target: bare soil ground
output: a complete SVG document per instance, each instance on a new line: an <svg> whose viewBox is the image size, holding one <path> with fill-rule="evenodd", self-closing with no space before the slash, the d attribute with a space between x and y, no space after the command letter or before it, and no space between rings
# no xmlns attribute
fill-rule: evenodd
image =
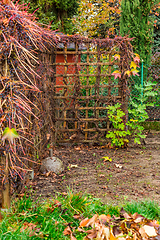
<svg viewBox="0 0 160 240"><path fill-rule="evenodd" d="M159 201L160 197L160 132L156 132L152 131L147 137L145 141L146 145L130 147L123 149L109 149L104 146L94 146L90 147L86 145L66 146L56 147L54 150L54 155L61 159L64 162L65 170L59 175L52 173L41 174L37 172L33 181L28 182L29 191L36 197L48 198L53 196L57 193L61 193L66 194L68 186L74 192L90 193L93 197L100 198L105 203L112 203L117 204L126 200L141 200L145 198ZM112 159L112 161L102 158L104 157L108 157Z"/></svg>

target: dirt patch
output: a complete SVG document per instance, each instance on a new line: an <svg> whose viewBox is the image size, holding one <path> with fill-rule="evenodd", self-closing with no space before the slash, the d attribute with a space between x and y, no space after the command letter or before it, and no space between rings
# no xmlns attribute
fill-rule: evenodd
<svg viewBox="0 0 160 240"><path fill-rule="evenodd" d="M28 183L31 192L43 198L54 196L58 192L66 194L68 186L74 192L88 193L96 197L101 198L104 203L114 203L116 204L124 201L125 199L130 200L134 200L147 198L158 201L160 196L160 144L155 140L160 139L157 134L152 133L146 140L146 145L139 147L132 147L125 149L110 149L99 146L90 147L85 145L56 147L54 150L54 155L61 159L64 163L65 169L59 176L52 173L42 174L36 174L34 180ZM154 145L148 140L152 138ZM113 161L105 159L102 157L107 157Z"/></svg>

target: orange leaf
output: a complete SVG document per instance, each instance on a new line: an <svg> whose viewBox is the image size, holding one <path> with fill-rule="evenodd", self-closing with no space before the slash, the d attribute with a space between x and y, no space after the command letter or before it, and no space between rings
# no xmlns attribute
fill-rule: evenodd
<svg viewBox="0 0 160 240"><path fill-rule="evenodd" d="M117 240L111 232L110 235L110 239L108 240Z"/></svg>
<svg viewBox="0 0 160 240"><path fill-rule="evenodd" d="M80 227L84 227L88 224L89 220L90 219L86 218L80 222Z"/></svg>

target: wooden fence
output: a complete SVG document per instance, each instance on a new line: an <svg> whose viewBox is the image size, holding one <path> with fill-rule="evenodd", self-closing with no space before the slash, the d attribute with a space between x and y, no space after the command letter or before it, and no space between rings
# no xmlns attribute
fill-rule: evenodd
<svg viewBox="0 0 160 240"><path fill-rule="evenodd" d="M118 102L122 103L123 110L127 113L126 103L127 104L126 88L128 88L122 78L115 79L112 73L117 70L121 70L120 63L120 59L115 59L115 54L121 55L121 50L116 44L112 48L104 46L100 41L95 43L91 42L89 39L80 44L76 40L72 44L66 42L59 45L52 53L49 61L48 68L52 68L49 80L51 85L52 91L50 94L50 108L49 105L52 120L53 140L55 142L101 142L106 141L105 135L110 128L110 123L107 116L107 106L112 105ZM64 56L62 62L57 62L56 60L58 55ZM72 57L72 61L68 60Z"/></svg>

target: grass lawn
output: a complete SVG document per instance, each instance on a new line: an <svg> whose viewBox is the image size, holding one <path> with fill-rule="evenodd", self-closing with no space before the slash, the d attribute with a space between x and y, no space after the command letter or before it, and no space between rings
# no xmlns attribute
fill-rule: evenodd
<svg viewBox="0 0 160 240"><path fill-rule="evenodd" d="M20 199L16 199L12 204L12 207L10 211L6 213L2 213L2 218L0 226L0 239L14 239L18 240L23 239L23 240L32 239L82 239L86 236L86 232L78 232L77 229L79 226L81 219L90 218L94 216L94 214L103 214L113 216L119 216L121 208L128 212L133 214L133 213L137 212L145 217L149 219L153 219L160 220L160 207L155 202L147 200L139 202L127 202L122 206L115 206L111 204L107 205L103 204L99 199L93 199L92 196L86 196L79 194L74 194L69 190L67 196L59 195L51 200L39 201L41 200L34 201L29 197L24 197ZM64 235L64 231L68 225L73 231L73 236Z"/></svg>

